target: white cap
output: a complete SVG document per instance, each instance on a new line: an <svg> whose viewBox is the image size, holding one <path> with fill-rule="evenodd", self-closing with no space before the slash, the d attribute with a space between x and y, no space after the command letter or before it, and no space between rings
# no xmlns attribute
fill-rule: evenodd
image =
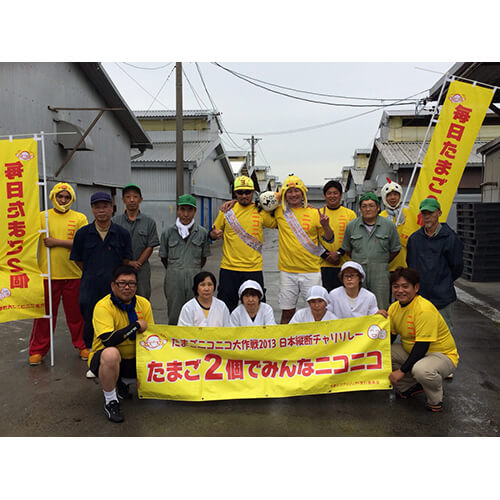
<svg viewBox="0 0 500 500"><path fill-rule="evenodd" d="M342 272L347 268L352 268L356 270L360 273L362 277L361 281L365 280L365 273L362 266L358 263L353 261L346 261L341 267L340 273L341 272Z"/></svg>
<svg viewBox="0 0 500 500"><path fill-rule="evenodd" d="M241 299L243 292L248 289L252 289L257 290L261 295L261 299L264 295L261 285L257 282L253 280L246 280L240 287L238 291L238 295L240 299Z"/></svg>
<svg viewBox="0 0 500 500"><path fill-rule="evenodd" d="M308 300L316 299L320 299L324 300L328 305L329 301L329 298L327 290L323 287L318 285L315 285L310 288L307 294L306 302L310 301Z"/></svg>

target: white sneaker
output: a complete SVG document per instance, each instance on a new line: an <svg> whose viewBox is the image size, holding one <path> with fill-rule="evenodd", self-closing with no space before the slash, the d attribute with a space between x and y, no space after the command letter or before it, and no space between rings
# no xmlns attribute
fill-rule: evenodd
<svg viewBox="0 0 500 500"><path fill-rule="evenodd" d="M86 377L87 379L91 379L96 378L96 375L90 370L89 369L86 373Z"/></svg>
<svg viewBox="0 0 500 500"><path fill-rule="evenodd" d="M454 374L452 373L451 373L446 377L444 378L446 379L453 379Z"/></svg>

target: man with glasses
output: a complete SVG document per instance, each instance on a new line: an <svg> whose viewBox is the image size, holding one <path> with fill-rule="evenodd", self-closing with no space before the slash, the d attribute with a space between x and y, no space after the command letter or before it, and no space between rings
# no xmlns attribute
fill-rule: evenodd
<svg viewBox="0 0 500 500"><path fill-rule="evenodd" d="M94 337L89 358L89 369L98 378L104 394L105 401L104 410L109 420L115 423L123 422L123 417L118 399L131 399L128 385L136 378L136 335L145 331L149 325L154 324L151 306L147 299L136 295L137 285L137 273L135 269L129 266L118 266L111 275L111 293L107 295L96 304L93 314Z"/></svg>
<svg viewBox="0 0 500 500"><path fill-rule="evenodd" d="M378 215L380 204L378 197L373 193L369 192L360 196L360 208L361 216L347 224L342 245L338 251L339 255L348 254L352 260L362 265L366 276L364 286L376 296L378 309L388 309L390 297L389 272L389 262L393 260L401 249L401 245L396 227L391 221Z"/></svg>
<svg viewBox="0 0 500 500"><path fill-rule="evenodd" d="M112 270L121 264L127 264L132 257L131 238L127 230L111 221L113 209L111 195L105 192L97 192L92 195L90 201L95 221L81 228L76 232L70 256L82 270L82 275L79 300L80 310L84 319L84 331L83 336L87 349L91 346L93 337L92 316L95 304L102 298L110 292L110 284Z"/></svg>
<svg viewBox="0 0 500 500"><path fill-rule="evenodd" d="M273 219L267 212L259 211L253 200L254 194L254 183L248 176L240 176L234 180L234 190L236 201L228 211L219 213L209 234L210 238L214 240L223 238L223 256L221 262L219 276L218 298L224 302L231 312L238 306L238 290L243 283L248 280L258 281L264 291L263 301L265 301L265 292L263 274L262 246L263 242L263 227L272 227Z"/></svg>

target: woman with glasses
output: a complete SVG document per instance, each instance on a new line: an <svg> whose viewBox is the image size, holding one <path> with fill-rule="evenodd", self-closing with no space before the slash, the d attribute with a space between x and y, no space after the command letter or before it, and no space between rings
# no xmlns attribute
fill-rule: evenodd
<svg viewBox="0 0 500 500"><path fill-rule="evenodd" d="M290 324L297 323L301 323L319 321L325 321L337 319L336 315L327 309L328 303L328 291L323 287L318 285L314 285L308 291L306 299L308 307L297 310L289 322Z"/></svg>
<svg viewBox="0 0 500 500"><path fill-rule="evenodd" d="M263 295L263 290L259 283L253 280L246 280L240 287L238 293L240 299L242 303L230 314L231 326L263 326L276 324L272 307L268 304L261 302Z"/></svg>
<svg viewBox="0 0 500 500"><path fill-rule="evenodd" d="M194 276L193 282L193 288L194 298L185 303L181 310L178 322L178 326L226 327L230 326L230 313L225 303L213 296L216 286L216 278L211 272L203 271Z"/></svg>
<svg viewBox="0 0 500 500"><path fill-rule="evenodd" d="M370 315L380 313L387 317L387 312L379 310L375 295L367 289L362 287L362 283L365 278L365 273L362 266L356 262L352 261L347 261L342 265L339 276L343 286L336 288L329 293L329 304L328 309L334 313L339 318L349 318Z"/></svg>

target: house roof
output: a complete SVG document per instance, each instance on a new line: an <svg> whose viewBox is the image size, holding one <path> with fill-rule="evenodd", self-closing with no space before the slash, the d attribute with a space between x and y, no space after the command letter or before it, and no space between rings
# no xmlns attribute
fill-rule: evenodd
<svg viewBox="0 0 500 500"><path fill-rule="evenodd" d="M153 147L151 142L134 114L128 106L108 75L101 64L96 62L88 62L86 63L76 63L87 77L105 101L107 107L118 107L126 109L119 111L111 111L126 130L130 138L131 148L135 148L144 151Z"/></svg>
<svg viewBox="0 0 500 500"><path fill-rule="evenodd" d="M146 152L140 157L132 161L132 163L155 162L171 162L176 163L176 142L169 142L157 143L155 142L152 150ZM206 154L213 150L213 142L209 141L198 141L194 142L184 142L184 162L199 162L204 158Z"/></svg>
<svg viewBox="0 0 500 500"><path fill-rule="evenodd" d="M499 87L500 87L500 62L463 62L456 63L448 70L447 74L440 78L431 89L429 99L431 101L437 101L440 93L443 82L448 75L453 75L477 82ZM491 102L496 103L500 103L500 92L496 92ZM446 82L441 101L445 97L450 83Z"/></svg>
<svg viewBox="0 0 500 500"><path fill-rule="evenodd" d="M388 165L414 165L417 161L422 142L383 142L378 139L375 140L375 145L382 155ZM480 153L476 150L487 143L487 141L476 141L468 158L468 164L482 164L482 158ZM424 143L423 152L425 154L429 143Z"/></svg>

